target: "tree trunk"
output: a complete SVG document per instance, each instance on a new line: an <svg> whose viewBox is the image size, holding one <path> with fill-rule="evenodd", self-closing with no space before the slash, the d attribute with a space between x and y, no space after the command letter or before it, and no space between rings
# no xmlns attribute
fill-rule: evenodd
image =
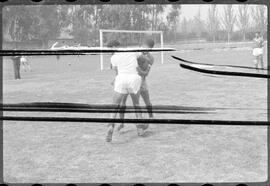
<svg viewBox="0 0 270 186"><path fill-rule="evenodd" d="M154 29L155 31L157 28L157 10L155 8L155 16Z"/></svg>
<svg viewBox="0 0 270 186"><path fill-rule="evenodd" d="M154 13L155 5L152 5L152 31L154 28Z"/></svg>
<svg viewBox="0 0 270 186"><path fill-rule="evenodd" d="M176 29L174 29L174 43L176 43Z"/></svg>

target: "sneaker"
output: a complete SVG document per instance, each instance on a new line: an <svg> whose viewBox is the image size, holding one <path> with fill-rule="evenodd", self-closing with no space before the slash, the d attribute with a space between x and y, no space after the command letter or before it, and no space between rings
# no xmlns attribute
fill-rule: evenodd
<svg viewBox="0 0 270 186"><path fill-rule="evenodd" d="M106 142L111 142L112 140L113 131L113 127L109 127L108 132L107 130Z"/></svg>
<svg viewBox="0 0 270 186"><path fill-rule="evenodd" d="M137 132L138 136L143 136L144 134L144 129L140 127L137 127Z"/></svg>

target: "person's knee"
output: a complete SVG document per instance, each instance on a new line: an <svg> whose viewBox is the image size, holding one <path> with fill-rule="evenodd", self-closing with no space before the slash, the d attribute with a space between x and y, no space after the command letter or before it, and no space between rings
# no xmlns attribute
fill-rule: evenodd
<svg viewBox="0 0 270 186"><path fill-rule="evenodd" d="M120 105L122 100L122 96L123 98L122 94L116 93L115 92L113 99L113 104Z"/></svg>
<svg viewBox="0 0 270 186"><path fill-rule="evenodd" d="M141 93L141 95L146 105L150 105L151 104L150 99L149 92L147 91L145 91Z"/></svg>
<svg viewBox="0 0 270 186"><path fill-rule="evenodd" d="M153 106L152 105L149 99L148 99L146 100L145 101L145 105L149 107Z"/></svg>
<svg viewBox="0 0 270 186"><path fill-rule="evenodd" d="M120 109L119 107L120 111L120 113L125 113L126 107L126 105L120 105Z"/></svg>

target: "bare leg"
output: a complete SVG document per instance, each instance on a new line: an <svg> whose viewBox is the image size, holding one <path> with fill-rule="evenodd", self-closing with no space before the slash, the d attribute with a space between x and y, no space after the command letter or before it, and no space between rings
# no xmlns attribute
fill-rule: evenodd
<svg viewBox="0 0 270 186"><path fill-rule="evenodd" d="M149 92L148 90L144 90L140 92L140 94L144 101L149 115L149 118L153 118L152 105L150 101L150 97Z"/></svg>
<svg viewBox="0 0 270 186"><path fill-rule="evenodd" d="M137 119L141 119L142 118L142 114L141 109L139 103L138 94L130 94L130 95L132 99L133 104L135 109L135 114ZM144 126L146 125L142 124L138 124L136 125L137 127L137 131L139 136L142 136L144 133Z"/></svg>
<svg viewBox="0 0 270 186"><path fill-rule="evenodd" d="M254 60L255 67L258 72L260 70L257 68L259 68L258 64L258 60L257 56Z"/></svg>
<svg viewBox="0 0 270 186"><path fill-rule="evenodd" d="M127 100L128 94L127 94L123 96L121 103L119 115L120 119L124 119L125 115L126 106L126 102ZM121 123L117 129L119 131L124 127L124 123Z"/></svg>
<svg viewBox="0 0 270 186"><path fill-rule="evenodd" d="M119 113L119 109L123 96L126 94L122 94L115 92L113 98L113 106L115 106L115 110L114 111L111 115L111 118L114 119L116 118L118 111ZM108 126L107 134L106 139L107 142L111 142L114 128L115 124L113 123L109 123Z"/></svg>
<svg viewBox="0 0 270 186"><path fill-rule="evenodd" d="M264 55L260 55L259 58L260 64L262 69L263 67L264 69L263 56Z"/></svg>
<svg viewBox="0 0 270 186"><path fill-rule="evenodd" d="M31 73L32 70L29 62L27 63L28 65L27 64L28 68L28 69Z"/></svg>
<svg viewBox="0 0 270 186"><path fill-rule="evenodd" d="M26 70L25 63L21 63L23 71L26 72Z"/></svg>

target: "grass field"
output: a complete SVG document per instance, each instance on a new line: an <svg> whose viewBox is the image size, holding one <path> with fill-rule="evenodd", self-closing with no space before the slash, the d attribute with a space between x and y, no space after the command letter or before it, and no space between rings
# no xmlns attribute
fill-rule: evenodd
<svg viewBox="0 0 270 186"><path fill-rule="evenodd" d="M267 181L267 127L182 125L151 125L145 137L138 137L134 125L127 125L121 133L114 133L113 141L109 144L104 141L106 129L106 124L91 123L53 123L31 122L4 122L4 182L61 182L220 182ZM169 115L161 114L154 116L158 118L214 119L231 120L267 120L267 80L253 78L233 77L212 77L189 71L180 68L177 61L171 58L171 54L190 60L218 64L229 64L253 66L251 52L247 50L201 50L203 51L173 52L165 54L165 64L161 65L159 55L155 55L156 62L148 78L152 104L211 107L221 107L232 108L208 115L199 114L195 115ZM4 62L3 85L4 103L9 103L45 101L107 104L111 102L113 89L110 84L115 74L110 70L99 71L99 56L83 56L79 57L62 57L58 62L55 57L30 58L33 72L22 72L22 80L13 80L13 73L12 64L7 58ZM108 117L108 114L93 115L81 114L51 114L57 116L85 116ZM36 116L47 115L43 113L31 113ZM266 54L263 60L267 61ZM127 104L131 105L130 99ZM106 59L108 66L108 57Z"/></svg>

